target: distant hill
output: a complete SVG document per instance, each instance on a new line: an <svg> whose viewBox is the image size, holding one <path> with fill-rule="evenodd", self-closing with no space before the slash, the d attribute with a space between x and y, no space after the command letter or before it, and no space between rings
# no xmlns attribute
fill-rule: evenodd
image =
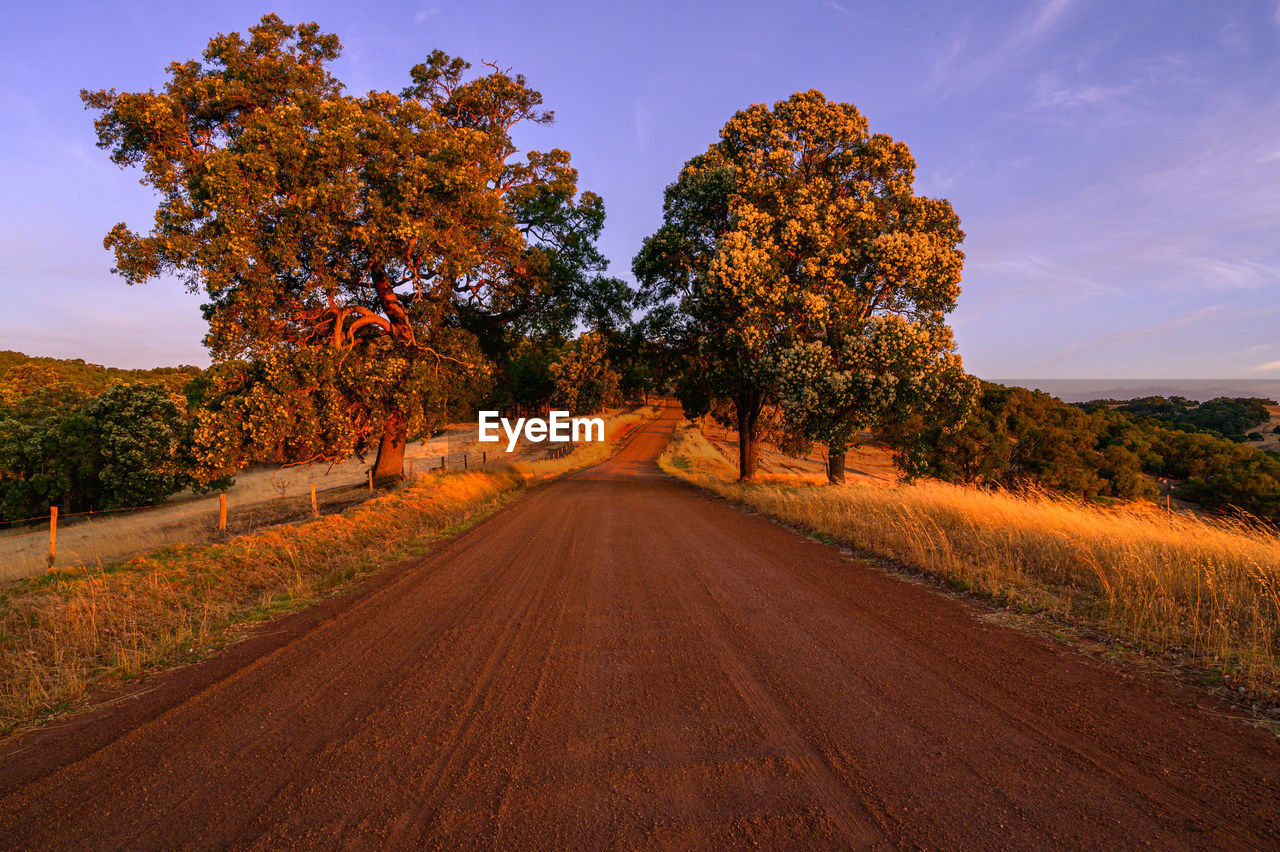
<svg viewBox="0 0 1280 852"><path fill-rule="evenodd" d="M1237 398L1250 397L1280 399L1280 380L1221 379L1217 380L1134 379L991 379L998 384L1042 391L1067 402L1084 402L1099 399L1128 400L1143 397L1169 397L1180 396L1200 402L1221 397Z"/></svg>
<svg viewBox="0 0 1280 852"><path fill-rule="evenodd" d="M69 405L74 407L76 399L96 397L116 384L143 384L159 386L173 393L180 393L189 382L203 373L201 368L187 365L149 369L124 369L89 363L81 359L62 359L46 357L33 357L17 351L3 350L0 354L0 409L22 410L33 406L37 412L46 413ZM38 398L39 404L31 402Z"/></svg>

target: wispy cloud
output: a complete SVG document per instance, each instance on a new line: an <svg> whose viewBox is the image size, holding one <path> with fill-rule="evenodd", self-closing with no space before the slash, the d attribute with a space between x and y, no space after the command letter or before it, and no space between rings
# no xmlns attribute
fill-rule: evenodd
<svg viewBox="0 0 1280 852"><path fill-rule="evenodd" d="M1111 106L1134 92L1136 84L1131 82L1117 85L1097 85L1071 86L1062 82L1058 75L1046 72L1037 75L1034 90L1034 106L1040 108L1098 106Z"/></svg>
<svg viewBox="0 0 1280 852"><path fill-rule="evenodd" d="M418 11L414 17L414 24L418 26L422 25L430 18L440 12L439 7L427 7Z"/></svg>
<svg viewBox="0 0 1280 852"><path fill-rule="evenodd" d="M1006 42L1005 49L1010 52L1019 52L1037 41L1059 23L1076 0L1048 0L1041 7L1035 16L1014 31L1010 39Z"/></svg>
<svg viewBox="0 0 1280 852"><path fill-rule="evenodd" d="M963 30L954 36L945 52L939 58L930 81L930 87L946 93L971 90L983 84L1048 40L1061 26L1078 0L1047 0L1011 28L995 43L975 43L970 51L971 40Z"/></svg>
<svg viewBox="0 0 1280 852"><path fill-rule="evenodd" d="M650 122L650 114L641 102L637 101L633 111L633 120L636 142L639 147L644 148L647 139Z"/></svg>
<svg viewBox="0 0 1280 852"><path fill-rule="evenodd" d="M850 9L839 3L834 0L823 0L823 5L845 16L852 18L858 17Z"/></svg>
<svg viewBox="0 0 1280 852"><path fill-rule="evenodd" d="M1080 352L1118 347L1162 336L1185 326L1190 325L1205 319L1221 310L1222 305L1208 305L1178 317L1133 328L1120 330L1075 343L1056 353L1055 359L1065 358Z"/></svg>

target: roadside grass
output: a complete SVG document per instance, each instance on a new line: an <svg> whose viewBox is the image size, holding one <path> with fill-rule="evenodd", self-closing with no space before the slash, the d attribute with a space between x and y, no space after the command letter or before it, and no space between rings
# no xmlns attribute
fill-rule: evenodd
<svg viewBox="0 0 1280 852"><path fill-rule="evenodd" d="M354 577L422 551L426 543L486 514L527 481L516 469L431 475L345 512L304 523L273 528L212 545L166 547L116 565L60 569L0 589L0 732L4 733L85 701L93 684L107 676L128 680L153 668L193 659L233 638L235 627L310 603Z"/></svg>
<svg viewBox="0 0 1280 852"><path fill-rule="evenodd" d="M1239 520L1210 520L1161 510L1147 503L1103 508L1045 494L1016 494L933 482L835 487L791 483L782 478L747 484L736 482L736 470L690 423L681 423L659 465L670 474L808 532L934 575L953 588L976 591L1015 611L1047 613L1075 625L1099 629L1154 653L1172 653L1222 675L1269 701L1280 699L1280 534Z"/></svg>

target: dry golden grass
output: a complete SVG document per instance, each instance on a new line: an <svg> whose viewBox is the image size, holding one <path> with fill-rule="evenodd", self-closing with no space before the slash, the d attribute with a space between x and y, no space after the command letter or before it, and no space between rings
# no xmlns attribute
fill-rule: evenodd
<svg viewBox="0 0 1280 852"><path fill-rule="evenodd" d="M1211 668L1231 673L1261 694L1280 696L1280 535L1241 522L1209 520L1163 511L1147 503L1105 509L1043 494L1011 494L930 482L908 485L818 487L783 481L744 484L734 481L735 469L694 429L682 425L660 463L666 471L775 518L936 575L961 588L979 590L1012 607L1048 611L1072 621L1095 626L1155 650L1180 652Z"/></svg>
<svg viewBox="0 0 1280 852"><path fill-rule="evenodd" d="M507 493L523 486L526 477L511 469L423 476L400 490L373 499L348 512L297 525L278 527L212 546L167 548L112 567L60 569L0 590L0 731L9 731L53 710L83 701L91 684L105 676L132 677L151 667L187 659L226 640L232 627L310 601L354 576L407 555L426 542L497 505Z"/></svg>

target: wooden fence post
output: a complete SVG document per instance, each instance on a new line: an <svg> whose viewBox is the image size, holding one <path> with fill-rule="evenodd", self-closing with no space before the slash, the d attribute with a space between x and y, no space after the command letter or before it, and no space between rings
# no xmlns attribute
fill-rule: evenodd
<svg viewBox="0 0 1280 852"><path fill-rule="evenodd" d="M48 566L51 570L54 566L56 554L56 538L57 530L58 506L50 506L50 546L48 558Z"/></svg>
<svg viewBox="0 0 1280 852"><path fill-rule="evenodd" d="M316 488L313 481L310 486L310 491L311 503L313 510L313 515L318 516L318 510L316 496Z"/></svg>
<svg viewBox="0 0 1280 852"><path fill-rule="evenodd" d="M465 452L463 455L464 465L464 470L469 470L468 456Z"/></svg>
<svg viewBox="0 0 1280 852"><path fill-rule="evenodd" d="M444 471L446 464L446 456L442 455L441 458L441 464L440 469Z"/></svg>
<svg viewBox="0 0 1280 852"><path fill-rule="evenodd" d="M219 531L225 532L226 528L227 514L227 504L226 493L220 494L219 517Z"/></svg>
<svg viewBox="0 0 1280 852"><path fill-rule="evenodd" d="M371 467L368 472L368 479L369 491L371 495L374 493L374 487L373 470Z"/></svg>
<svg viewBox="0 0 1280 852"><path fill-rule="evenodd" d="M411 457L409 460L409 479L413 479L414 475L414 461Z"/></svg>

